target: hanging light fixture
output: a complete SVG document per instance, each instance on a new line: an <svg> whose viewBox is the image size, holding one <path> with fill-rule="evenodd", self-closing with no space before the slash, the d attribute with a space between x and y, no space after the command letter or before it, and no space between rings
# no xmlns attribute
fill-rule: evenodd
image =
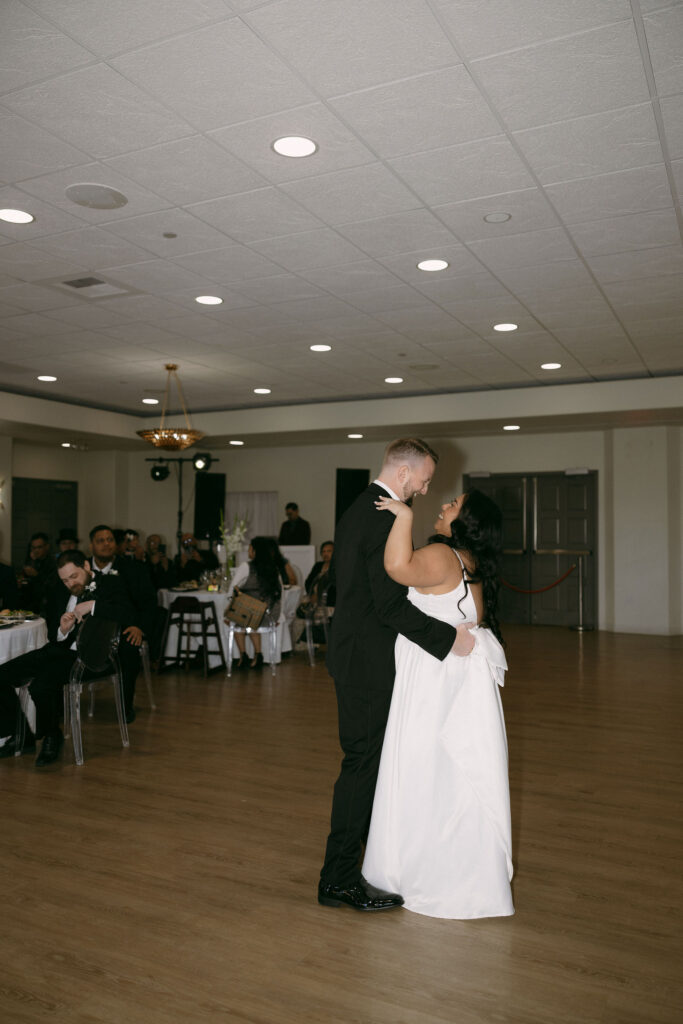
<svg viewBox="0 0 683 1024"><path fill-rule="evenodd" d="M186 407L182 390L177 372L178 364L166 364L167 376L166 388L162 408L160 425L156 428L137 431L138 436L151 443L154 447L169 450L182 450L188 448L200 440L205 436L203 432L192 429ZM172 377L175 381L186 423L186 427L165 427L164 424Z"/></svg>

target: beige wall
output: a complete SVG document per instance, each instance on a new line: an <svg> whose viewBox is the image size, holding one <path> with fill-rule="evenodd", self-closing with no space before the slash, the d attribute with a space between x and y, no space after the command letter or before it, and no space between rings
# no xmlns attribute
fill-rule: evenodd
<svg viewBox="0 0 683 1024"><path fill-rule="evenodd" d="M429 496L416 502L416 539L420 542L429 534L436 507L462 487L462 473L479 470L525 472L542 472L582 466L598 470L599 490L598 568L599 588L599 627L608 630L669 634L681 633L683 525L681 507L681 479L683 475L683 447L680 427L635 427L617 430L451 438L428 437L442 457ZM9 555L8 485L14 475L78 480L79 486L79 531L82 538L96 521L162 533L170 547L174 547L178 490L173 470L166 482L152 482L146 453L64 451L0 438L0 479L5 478L5 512L0 514L4 559ZM296 499L305 518L311 522L314 542L318 544L333 533L336 468L367 468L373 477L380 467L383 444L362 442L272 449L224 448L213 453L220 460L211 468L226 474L227 490L276 490L281 504ZM184 527L192 529L194 517L193 470L188 465L184 471Z"/></svg>

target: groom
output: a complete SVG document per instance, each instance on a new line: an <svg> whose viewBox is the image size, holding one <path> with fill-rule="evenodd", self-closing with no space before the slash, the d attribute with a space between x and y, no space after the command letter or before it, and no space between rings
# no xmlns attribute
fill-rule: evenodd
<svg viewBox="0 0 683 1024"><path fill-rule="evenodd" d="M407 502L416 494L426 494L439 456L422 440L411 438L394 441L387 447L379 476L350 506L337 524L332 570L337 590L336 606L330 629L327 666L334 679L338 705L340 741L344 755L340 774L335 784L329 837L318 892L318 902L326 906L347 905L363 911L387 910L403 904L402 896L375 889L360 874L360 859L369 826L381 751L390 706L395 673L394 644L399 632L441 661L451 652L465 656L475 644L466 627L457 628L426 615L407 600L407 588L392 581L384 569L384 547L394 519L377 512L374 501L385 495Z"/></svg>

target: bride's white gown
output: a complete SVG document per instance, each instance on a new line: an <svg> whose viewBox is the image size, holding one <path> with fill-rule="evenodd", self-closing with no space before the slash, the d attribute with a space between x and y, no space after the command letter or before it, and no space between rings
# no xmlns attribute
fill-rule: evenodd
<svg viewBox="0 0 683 1024"><path fill-rule="evenodd" d="M514 914L510 885L512 873L507 745L500 691L507 666L503 650L489 629L476 628L474 653L463 659L450 654L442 663L399 634L396 644L397 673L384 743L362 875L373 885L403 895L406 909L434 917L464 919ZM456 590L442 595L421 594L410 587L409 600L427 614L454 624L478 619L470 589L458 610L466 586L462 582Z"/></svg>

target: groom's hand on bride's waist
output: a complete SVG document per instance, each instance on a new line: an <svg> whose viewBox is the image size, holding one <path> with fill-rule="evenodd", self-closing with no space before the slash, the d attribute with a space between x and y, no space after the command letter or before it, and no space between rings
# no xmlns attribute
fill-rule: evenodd
<svg viewBox="0 0 683 1024"><path fill-rule="evenodd" d="M473 622L466 622L457 626L456 639L450 652L460 657L468 656L474 648L474 638L470 630L477 625Z"/></svg>

